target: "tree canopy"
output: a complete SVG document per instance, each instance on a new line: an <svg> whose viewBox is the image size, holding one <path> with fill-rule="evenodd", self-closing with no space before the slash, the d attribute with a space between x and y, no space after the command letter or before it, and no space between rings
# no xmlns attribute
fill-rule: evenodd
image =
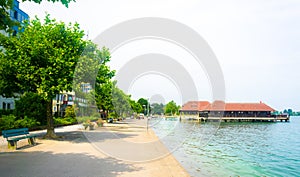
<svg viewBox="0 0 300 177"><path fill-rule="evenodd" d="M47 100L47 116L48 128L47 135L52 136L54 132L52 113L52 100L56 95L62 91L71 91L74 72L78 60L86 45L86 41L82 40L84 33L80 28L78 23L66 25L64 22L58 22L47 15L43 23L37 18L28 23L24 31L17 34L17 36L12 36L8 38L1 38L1 44L4 48L5 52L0 52L0 69L1 73L0 78L0 94L6 96L6 97L11 96L15 93L26 92L32 92L37 93Z"/></svg>
<svg viewBox="0 0 300 177"><path fill-rule="evenodd" d="M2 75L1 82L7 81L0 86L9 85L10 89L1 90L0 94L12 95L16 90L21 90L24 92L29 91L38 93L48 100L52 98L61 91L71 91L74 71L78 60L85 47L85 43L82 39L84 32L79 28L79 24L73 24L66 25L62 22L58 22L47 15L43 23L38 19L33 20L30 24L27 25L26 30L15 37L11 37L1 43L5 50L5 52L1 54L1 61L3 73Z"/></svg>
<svg viewBox="0 0 300 177"><path fill-rule="evenodd" d="M148 113L148 104L148 100L144 98L141 98L136 102L140 104L143 109L143 113L146 114ZM149 113L151 111L149 110ZM149 107L150 110L150 106Z"/></svg>
<svg viewBox="0 0 300 177"><path fill-rule="evenodd" d="M116 86L116 81L113 82L112 93L112 97L113 109L116 114L118 117L122 117L127 116L133 112L132 108L131 110L130 100L130 96L126 94L120 89Z"/></svg>
<svg viewBox="0 0 300 177"><path fill-rule="evenodd" d="M176 104L173 100L171 101L170 102L166 104L165 109L165 114L167 115L171 115L178 114L178 112L180 108L179 104L178 107Z"/></svg>
<svg viewBox="0 0 300 177"><path fill-rule="evenodd" d="M162 115L160 114L164 113L164 106L161 102L160 104L158 103L155 103L151 104L151 109L152 107L151 112L153 114Z"/></svg>
<svg viewBox="0 0 300 177"><path fill-rule="evenodd" d="M133 112L138 113L144 113L143 106L140 105L142 104L140 104L134 100L130 99L131 110L132 108Z"/></svg>

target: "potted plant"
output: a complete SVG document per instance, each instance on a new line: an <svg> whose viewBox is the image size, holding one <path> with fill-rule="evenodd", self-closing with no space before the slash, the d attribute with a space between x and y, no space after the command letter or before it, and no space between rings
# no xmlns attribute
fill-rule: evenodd
<svg viewBox="0 0 300 177"><path fill-rule="evenodd" d="M83 123L84 129L87 130L88 126L90 130L94 130L94 123L92 122L88 119L89 120L85 120L87 121Z"/></svg>
<svg viewBox="0 0 300 177"><path fill-rule="evenodd" d="M89 126L90 124L88 122L84 122L83 124L85 131Z"/></svg>
<svg viewBox="0 0 300 177"><path fill-rule="evenodd" d="M95 123L94 122L90 122L89 127L90 130L94 130L95 128Z"/></svg>
<svg viewBox="0 0 300 177"><path fill-rule="evenodd" d="M99 127L103 127L104 122L100 117L97 121L98 128Z"/></svg>

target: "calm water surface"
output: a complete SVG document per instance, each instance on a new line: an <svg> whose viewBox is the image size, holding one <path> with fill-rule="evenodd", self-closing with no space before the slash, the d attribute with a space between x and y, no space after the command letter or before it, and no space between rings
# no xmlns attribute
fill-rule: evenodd
<svg viewBox="0 0 300 177"><path fill-rule="evenodd" d="M206 123L202 124L189 122L180 122L176 119L171 120L155 119L151 120L151 124L152 128L177 159L192 176L285 176L300 176L300 117L291 117L290 122L264 123Z"/></svg>

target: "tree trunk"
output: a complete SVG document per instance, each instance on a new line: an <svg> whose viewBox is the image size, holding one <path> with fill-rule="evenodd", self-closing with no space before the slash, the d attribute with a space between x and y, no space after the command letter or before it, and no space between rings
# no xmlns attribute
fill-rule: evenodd
<svg viewBox="0 0 300 177"><path fill-rule="evenodd" d="M45 136L44 137L44 138L49 139L53 139L58 138L54 131L54 122L52 112L52 102L53 104L52 98L51 100L47 100L46 104L47 110L47 132Z"/></svg>

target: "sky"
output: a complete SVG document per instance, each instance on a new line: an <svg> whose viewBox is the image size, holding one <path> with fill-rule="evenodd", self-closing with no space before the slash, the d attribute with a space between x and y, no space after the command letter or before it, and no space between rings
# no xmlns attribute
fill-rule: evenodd
<svg viewBox="0 0 300 177"><path fill-rule="evenodd" d="M78 22L87 33L86 38L93 40L102 32L119 23L136 18L149 17L159 17L174 20L186 25L204 38L216 56L223 72L225 84L225 98L227 102L264 102L277 110L289 108L300 112L300 74L299 70L300 62L300 0L213 0L209 1L205 0L159 0L144 1L138 0L109 1L97 0L78 0L71 3L68 9L59 3L43 2L39 5L31 2L20 3L20 8L30 15L31 19L36 15L41 19L48 13L55 19L66 22ZM147 39L148 40L134 41L122 46L112 53L110 68L118 70L134 57L151 52L160 53L170 56L179 62L187 71L193 79L199 94L198 100L212 100L212 91L209 79L205 70L194 59L190 54L174 44L159 40ZM150 98L161 98L165 103L173 99L179 104L183 104L182 95L178 90L178 86L167 77L154 73L138 76L126 92L136 99L140 97Z"/></svg>

